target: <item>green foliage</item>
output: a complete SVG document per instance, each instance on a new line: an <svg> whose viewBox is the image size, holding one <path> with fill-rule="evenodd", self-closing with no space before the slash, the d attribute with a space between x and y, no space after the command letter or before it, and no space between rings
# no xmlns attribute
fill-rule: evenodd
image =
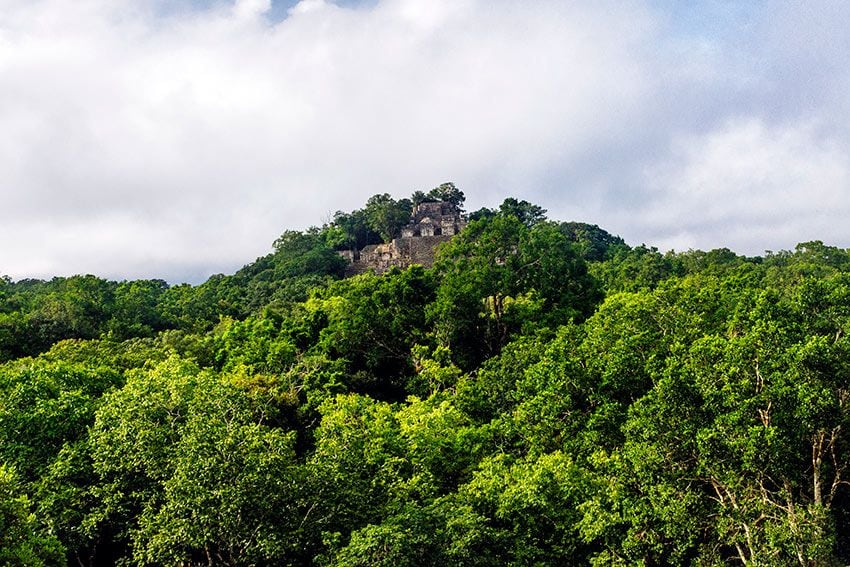
<svg viewBox="0 0 850 567"><path fill-rule="evenodd" d="M515 218L528 227L531 227L540 222L546 220L546 210L539 206L524 200L520 200L510 197L505 199L498 210L498 214L502 216Z"/></svg>
<svg viewBox="0 0 850 567"><path fill-rule="evenodd" d="M295 535L300 518L296 508L301 482L294 459L292 434L263 425L260 410L242 391L225 382L217 382L209 387L199 388L188 405L186 421L172 450L173 471L162 485L161 501L148 505L141 515L135 558L141 564L174 564L198 557L221 565L241 565L265 562L295 554L299 549Z"/></svg>
<svg viewBox="0 0 850 567"><path fill-rule="evenodd" d="M45 364L38 362L8 363L0 370L0 460L13 464L25 479L32 480L39 476L64 445L78 440L85 435L86 428L94 421L94 415L103 393L117 386L121 378L113 371L105 369L93 369L66 363Z"/></svg>
<svg viewBox="0 0 850 567"><path fill-rule="evenodd" d="M272 252L231 275L215 275L200 285L169 285L159 280L112 282L89 276L0 283L0 564L9 565L682 565L842 565L850 558L850 254L816 240L756 259L726 249L663 253L645 246L633 248L593 224L548 222L543 208L515 198L471 214L468 227L440 249L434 268L415 267L342 279L344 262L336 250L358 248L394 236L416 203L442 201L461 207L465 196L451 182L398 201L384 193L320 228L284 232Z"/></svg>
<svg viewBox="0 0 850 567"><path fill-rule="evenodd" d="M68 562L72 564L86 564L104 553L99 553L98 544L101 535L87 523L90 515L98 506L98 499L96 495L98 479L93 469L90 444L87 439L65 444L38 480L31 484L37 506L37 512L50 532L59 538L68 551Z"/></svg>
<svg viewBox="0 0 850 567"><path fill-rule="evenodd" d="M539 222L546 220L546 210L539 206L524 200L520 200L510 197L505 199L498 209L495 210L485 207L469 214L469 221L479 221L491 219L498 216L507 217L511 217L519 221L527 227L531 227Z"/></svg>
<svg viewBox="0 0 850 567"><path fill-rule="evenodd" d="M274 274L276 278L290 278L315 274L337 276L341 275L345 265L343 260L326 241L325 236L318 231L304 233L293 231L287 231L274 242L275 253L273 257L274 265Z"/></svg>
<svg viewBox="0 0 850 567"><path fill-rule="evenodd" d="M339 228L345 236L345 239L337 245L338 249L347 249L358 250L367 245L381 243L381 236L371 226L366 214L365 210L361 209L349 213L345 213L341 211L337 211L334 216L333 226Z"/></svg>
<svg viewBox="0 0 850 567"><path fill-rule="evenodd" d="M212 339L217 367L230 370L240 365L247 365L261 371L282 373L295 363L296 348L291 339L280 328L280 321L269 314L265 316L248 318L244 321L238 321L228 318L221 321L214 331Z"/></svg>
<svg viewBox="0 0 850 567"><path fill-rule="evenodd" d="M423 401L413 396L407 400L408 404L396 413L401 437L404 441L406 457L412 468L412 477L409 484L419 492L425 491L427 486L436 493L445 494L453 491L468 478L481 456L483 445L487 441L488 433L474 426L472 420L454 404L449 396L436 394Z"/></svg>
<svg viewBox="0 0 850 567"><path fill-rule="evenodd" d="M587 488L587 474L566 455L557 451L543 456L516 461L502 455L484 460L472 481L460 490L461 498L487 519L487 524L494 527L487 546L498 550L503 565L557 565L583 562L581 558L586 554L585 546L579 537L578 524L580 517L578 506L584 499Z"/></svg>
<svg viewBox="0 0 850 567"><path fill-rule="evenodd" d="M350 542L325 563L337 567L395 566L399 565L412 567L423 566L460 565L493 566L505 564L490 545L486 520L467 506L447 500L437 500L432 505L423 506L411 503L379 524L367 526L353 533Z"/></svg>
<svg viewBox="0 0 850 567"><path fill-rule="evenodd" d="M310 473L310 490L316 509L308 519L312 529L329 535L347 533L367 524L379 522L390 499L394 486L403 479L410 477L410 466L403 458L404 450L399 425L391 405L365 396L351 394L338 396L325 402L321 408L322 419L315 433L316 447L308 462Z"/></svg>
<svg viewBox="0 0 850 567"><path fill-rule="evenodd" d="M412 347L425 341L425 308L433 300L435 284L432 276L421 267L415 266L403 271L396 270L382 276L366 274L340 281L315 294L306 304L313 317L320 317L326 323L320 332L314 350L333 358L347 361L349 386L358 391L368 392L379 397L403 397L403 379L413 373Z"/></svg>
<svg viewBox="0 0 850 567"><path fill-rule="evenodd" d="M514 394L517 383L522 377L525 369L540 360L549 337L540 335L518 337L506 346L499 355L488 359L473 374L461 376L456 387L456 401L464 411L484 424L504 415L510 415L518 400Z"/></svg>
<svg viewBox="0 0 850 567"><path fill-rule="evenodd" d="M263 562L286 556L299 549L297 542L301 477L294 455L294 433L269 424L279 424L282 406L293 402L285 396L273 395L273 385L241 375L220 377L174 357L150 370L130 372L126 386L110 394L97 414L90 441L96 484L92 489L97 502L82 523L106 536L109 532L132 550L133 559L142 565L202 560L228 565Z"/></svg>
<svg viewBox="0 0 850 567"><path fill-rule="evenodd" d="M427 195L427 199L437 201L448 203L461 210L465 201L465 196L463 192L457 188L455 184L450 182L446 182L431 190ZM421 197L417 198L416 194L414 194L414 200L421 200Z"/></svg>
<svg viewBox="0 0 850 567"><path fill-rule="evenodd" d="M620 249L615 251L613 257L605 261L592 264L590 268L591 274L599 280L607 292L625 291L634 292L654 289L661 282L677 274L675 270L675 265L669 257L663 255L655 248L648 248L643 245L632 249Z"/></svg>
<svg viewBox="0 0 850 567"><path fill-rule="evenodd" d="M412 206L411 201L407 199L396 201L387 193L372 196L366 203L364 210L364 215L369 227L381 236L384 242L388 242L399 234L401 228L409 222Z"/></svg>
<svg viewBox="0 0 850 567"><path fill-rule="evenodd" d="M109 394L97 414L90 438L94 469L101 481L96 491L102 506L93 521L109 521L117 528L120 536L129 538L129 531L138 522L138 515L161 498L162 485L173 473L175 465L172 450L179 440L189 412L189 405L200 384L210 384L214 379L210 373L200 371L195 364L173 357L151 369L130 371L125 386Z"/></svg>
<svg viewBox="0 0 850 567"><path fill-rule="evenodd" d="M118 339L126 339L136 337L148 337L168 327L158 307L163 295L168 288L167 282L160 280L138 280L130 282L123 282L116 287L114 294L115 305L113 315L108 324L108 333Z"/></svg>
<svg viewBox="0 0 850 567"><path fill-rule="evenodd" d="M629 249L624 240L618 236L614 236L596 225L576 222L561 222L559 228L568 238L571 242L575 243L582 258L589 262L598 262L612 258L620 251L625 251Z"/></svg>
<svg viewBox="0 0 850 567"><path fill-rule="evenodd" d="M429 309L438 341L452 350L462 368L472 369L484 359L497 353L520 330L540 325L556 325L587 316L601 296L594 280L588 274L585 265L566 237L554 224L541 222L529 227L514 215L498 215L491 218L471 222L464 232L441 249L435 269L442 275L436 301Z"/></svg>
<svg viewBox="0 0 850 567"><path fill-rule="evenodd" d="M14 468L0 463L0 564L33 567L44 567L56 565L64 565L64 549L57 538L44 532L38 524L36 517L31 512L31 503L28 497L22 493L22 484L17 477Z"/></svg>

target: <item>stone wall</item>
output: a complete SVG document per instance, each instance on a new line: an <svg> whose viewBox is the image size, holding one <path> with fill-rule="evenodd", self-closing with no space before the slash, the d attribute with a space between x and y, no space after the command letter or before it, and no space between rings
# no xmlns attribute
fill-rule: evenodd
<svg viewBox="0 0 850 567"><path fill-rule="evenodd" d="M373 271L380 274L394 267L405 268L416 263L429 268L433 265L437 246L441 243L449 240L466 225L466 221L455 207L448 203L422 203L414 209L411 222L401 230L401 236L386 244L370 245L359 251L339 252L350 262L346 274L351 275Z"/></svg>
<svg viewBox="0 0 850 567"><path fill-rule="evenodd" d="M380 274L393 267L397 267L402 269L414 264L430 267L433 265L437 246L441 243L450 240L451 236L441 235L443 236L424 236L409 238L397 238L389 243L367 246L360 251L355 260L350 263L347 273L351 275L373 271Z"/></svg>

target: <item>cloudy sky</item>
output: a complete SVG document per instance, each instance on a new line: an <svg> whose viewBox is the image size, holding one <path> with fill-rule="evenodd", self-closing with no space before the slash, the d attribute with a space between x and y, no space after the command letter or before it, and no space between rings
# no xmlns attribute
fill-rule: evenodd
<svg viewBox="0 0 850 567"><path fill-rule="evenodd" d="M695 0L535 0L0 0L0 273L18 278L91 273L116 279L150 277L197 282L216 272L228 273L270 250L271 242L285 229L321 224L336 210L359 208L371 194L388 192L399 198L452 180L467 194L467 209L496 205L510 195L547 207L551 218L596 223L630 242L680 250L728 247L740 253L759 254L815 239L850 248L850 3L843 1Z"/></svg>

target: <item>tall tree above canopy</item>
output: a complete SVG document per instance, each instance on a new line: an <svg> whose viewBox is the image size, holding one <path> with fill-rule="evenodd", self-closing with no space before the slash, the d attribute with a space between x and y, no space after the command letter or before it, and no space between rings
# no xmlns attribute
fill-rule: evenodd
<svg viewBox="0 0 850 567"><path fill-rule="evenodd" d="M613 257L617 251L630 249L624 240L618 236L614 236L596 225L578 222L561 222L560 229L571 241L575 243L584 259L588 261L602 261Z"/></svg>
<svg viewBox="0 0 850 567"><path fill-rule="evenodd" d="M463 192L457 188L455 184L451 182L446 182L433 189L428 193L427 197L440 201L454 205L461 212L465 200L465 196Z"/></svg>
<svg viewBox="0 0 850 567"><path fill-rule="evenodd" d="M416 190L411 196L411 202L414 207L426 202L432 202L433 200L431 196L420 190ZM1 286L0 290L2 290Z"/></svg>
<svg viewBox="0 0 850 567"><path fill-rule="evenodd" d="M369 198L364 209L365 217L369 226L382 237L383 241L388 242L397 236L401 228L409 222L412 206L409 199L394 200L388 193L374 195Z"/></svg>
<svg viewBox="0 0 850 567"><path fill-rule="evenodd" d="M362 249L365 245L375 244L379 243L381 239L380 235L372 229L368 220L364 209L359 209L348 213L341 211L337 211L334 216L333 225L343 230L346 235L345 248L356 250Z"/></svg>
<svg viewBox="0 0 850 567"><path fill-rule="evenodd" d="M345 264L336 252L327 245L321 233L314 228L306 232L302 232L290 230L285 231L274 243L275 252L272 257L277 275L281 277L294 277L312 274L325 275L341 275Z"/></svg>
<svg viewBox="0 0 850 567"><path fill-rule="evenodd" d="M540 222L546 220L546 209L524 200L520 200L510 197L504 200L500 207L498 212L503 216L512 216L516 218L529 228Z"/></svg>
<svg viewBox="0 0 850 567"><path fill-rule="evenodd" d="M505 199L498 209L491 209L487 207L483 207L469 214L469 220L473 221L491 219L499 215L509 217L514 217L527 227L530 227L539 222L546 220L546 209L523 200L518 200L512 197Z"/></svg>

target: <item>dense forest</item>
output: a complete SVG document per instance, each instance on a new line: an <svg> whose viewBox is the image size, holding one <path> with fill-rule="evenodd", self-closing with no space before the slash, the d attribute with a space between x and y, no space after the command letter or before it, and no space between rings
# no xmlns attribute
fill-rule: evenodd
<svg viewBox="0 0 850 567"><path fill-rule="evenodd" d="M341 251L389 240L408 221L412 205L433 199L464 205L463 193L450 183L403 200L376 194L359 211L338 212L326 226L282 233L271 252L231 275L215 275L201 285L169 285L162 280L108 281L91 275L43 280L0 280L0 565L140 565L495 566L508 565L844 565L850 555L850 253L817 241L751 258L724 249L676 253L628 244L595 225L548 220L542 207L509 197L497 208L471 211L466 229L439 248L435 264L346 277Z"/></svg>

